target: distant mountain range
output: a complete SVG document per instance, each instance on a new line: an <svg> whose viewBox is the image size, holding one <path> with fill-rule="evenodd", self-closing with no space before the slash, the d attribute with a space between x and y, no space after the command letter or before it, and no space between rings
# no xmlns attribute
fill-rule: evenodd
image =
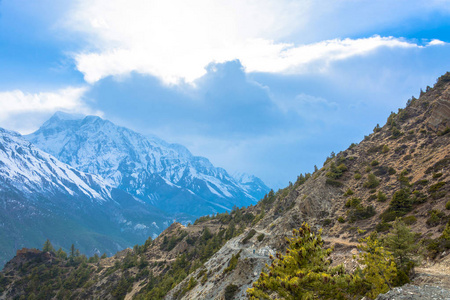
<svg viewBox="0 0 450 300"><path fill-rule="evenodd" d="M257 177L244 174L230 176L224 169L214 167L206 158L194 156L183 146L176 144L169 144L156 137L149 138L95 116L80 117L58 112L35 133L25 136L0 128L0 237L2 241L0 248L0 266L14 255L17 249L23 247L40 247L48 237L56 247L68 248L72 243L84 253L89 255L106 252L110 254L145 241L149 236L153 238L175 221L192 222L199 216L230 210L235 206L243 206L254 204L268 192L269 188Z"/></svg>
<svg viewBox="0 0 450 300"><path fill-rule="evenodd" d="M223 169L214 167L207 158L192 155L184 146L177 144L170 144L158 138L145 136L95 116L81 117L58 112L44 124L36 132L24 137L39 148L53 155L63 162L83 172L100 175L110 185L126 191L136 197L169 213L183 213L198 216L231 210L235 206L246 206L255 203L270 190L259 178L244 174L234 178Z"/></svg>
<svg viewBox="0 0 450 300"><path fill-rule="evenodd" d="M126 192L109 185L99 176L81 172L39 149L16 133L0 128L0 235L2 243L0 245L0 266L15 254L15 250L22 247L40 247L48 237L56 246L68 248L73 243L85 253L90 254L107 252L112 253L143 241L149 236L154 237L172 222L172 218L166 213Z"/></svg>

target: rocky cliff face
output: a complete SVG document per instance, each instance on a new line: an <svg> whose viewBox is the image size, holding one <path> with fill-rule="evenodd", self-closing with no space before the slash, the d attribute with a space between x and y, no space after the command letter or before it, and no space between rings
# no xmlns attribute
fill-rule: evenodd
<svg viewBox="0 0 450 300"><path fill-rule="evenodd" d="M195 224L185 227L178 224L173 225L145 248L129 250L130 256L151 262L140 270L139 263L126 269L110 268L116 260L123 266L126 261L121 254L99 264L104 268L99 279L95 284L97 288L80 288L79 293L96 291L106 298L112 296L110 289L120 287L119 280L130 280L128 291L122 295L140 299L243 299L247 288L258 278L261 270L275 251L285 251L286 244L285 237L290 236L293 228L297 228L306 221L316 230L323 229L322 235L327 243L335 246L333 257L335 263L344 263L349 270L356 265L353 256L358 239L376 230L383 235L397 216L404 219L424 242L439 236L450 217L446 205L450 199L450 185L448 181L450 174L450 115L446 111L450 98L450 74L446 74L431 88L418 99L412 99L407 107L388 117L386 125L375 127L374 132L358 144L352 144L348 149L328 158L321 169L312 174L300 175L295 183L277 192L267 194L257 205L212 217L199 218ZM418 270L421 283L439 283L435 279L441 276L442 282L449 282L450 269L446 253L431 253L434 265L426 264ZM10 293L19 282L15 280L6 285L6 293ZM138 275L144 269L151 274L142 277ZM10 276L17 276L14 269Z"/></svg>
<svg viewBox="0 0 450 300"><path fill-rule="evenodd" d="M214 167L207 158L194 156L183 146L176 144L169 144L157 138L151 137L145 137L135 132L94 116L89 116L82 118L62 113L57 113L37 131L26 138L43 150L53 155L62 161L81 171L99 175L107 180L109 185L122 189L140 199L170 213L183 213L198 216L230 210L235 206L244 206L256 203L269 189L261 180L253 176L242 176L236 180L223 169Z"/></svg>

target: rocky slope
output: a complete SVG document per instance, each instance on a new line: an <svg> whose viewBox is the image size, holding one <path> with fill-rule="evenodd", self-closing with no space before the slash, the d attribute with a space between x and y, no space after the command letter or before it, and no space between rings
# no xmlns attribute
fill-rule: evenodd
<svg viewBox="0 0 450 300"><path fill-rule="evenodd" d="M206 282L188 291L181 299L220 299L225 296L226 286L235 286L234 297L243 298L250 283L256 280L265 258L256 257L239 260L239 264L246 265L226 274L221 273L220 263L222 268L241 250L251 249L258 253L262 251L283 251L285 247L284 237L290 234L292 228L297 228L306 221L317 229L322 228L325 239L337 249L333 255L336 262L344 262L350 269L354 264L351 249L356 247L357 240L373 231L385 232L396 217L402 217L421 237L424 242L437 238L450 218L446 205L450 199L450 185L448 181L450 176L450 72L439 79L434 88L427 88L427 92L422 94L420 99L412 99L405 108L391 115L383 127L376 126L374 132L358 144L352 144L347 150L327 159L322 168L313 174L300 175L295 184L277 192L274 197L266 197L257 205L264 207L265 215L253 228L258 232L263 232L268 238L258 241L257 234L239 247L234 247L231 240L222 248L230 251L220 251L204 265L216 265ZM166 299L172 299L175 291L182 288L191 279L188 277L168 295ZM445 256L446 252L430 254ZM220 289L215 287L219 281ZM244 235L235 239L244 239Z"/></svg>
<svg viewBox="0 0 450 300"><path fill-rule="evenodd" d="M125 192L107 185L101 177L81 172L61 162L54 157L38 149L17 133L0 128L0 234L2 242L0 246L0 266L12 258L16 250L24 246L39 248L48 237L58 246L69 248L73 242L85 253L91 254L103 252L114 253L119 250L144 241L149 236L155 236L161 232L163 227L167 227L171 219L158 209L135 198Z"/></svg>
<svg viewBox="0 0 450 300"><path fill-rule="evenodd" d="M146 137L128 129L119 126L95 116L79 117L58 112L37 131L25 137L43 150L53 155L62 161L81 171L99 175L106 179L110 185L122 189L147 202L170 213L186 213L197 217L208 214L230 210L235 206L241 207L255 203L270 190L261 180L253 176L241 176L236 180L223 169L214 167L207 158L194 156L182 145L174 144L169 144L160 139L153 137Z"/></svg>
<svg viewBox="0 0 450 300"><path fill-rule="evenodd" d="M444 287L450 282L447 249L436 242L449 218L450 187L448 180L450 173L450 73L447 73L431 88L421 95L420 99L412 99L405 108L390 116L383 127L376 126L374 132L358 144L352 144L348 149L328 158L321 169L312 174L301 174L296 182L275 193L269 192L257 205L212 217L201 217L195 224L185 227L179 224L174 224L144 248L136 248L88 266L101 269L93 282L73 289L75 298L81 299L85 293L107 299L115 297L129 299L219 299L243 299L247 288L258 278L261 270L268 261L271 253L284 250L286 246L285 237L304 222L308 222L315 229L323 229L323 235L328 244L334 244L333 263L344 263L347 269L353 269L356 263L352 256L355 252L358 239L376 230L383 235L396 217L402 218L417 234L427 248L428 259L421 268L417 268L416 284L440 284ZM17 265L21 260L19 254L3 271L3 298L18 295L21 288L31 289L30 285L24 285L24 278L33 278L34 273L27 272L21 273ZM63 291L56 281L46 281L55 294ZM120 297L115 291L122 287ZM126 262L133 260L138 263L132 264ZM151 262L140 264L141 260Z"/></svg>

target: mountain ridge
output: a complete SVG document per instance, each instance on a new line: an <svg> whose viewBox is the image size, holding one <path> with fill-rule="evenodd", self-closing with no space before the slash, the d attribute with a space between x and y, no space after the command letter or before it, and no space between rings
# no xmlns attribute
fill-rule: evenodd
<svg viewBox="0 0 450 300"><path fill-rule="evenodd" d="M230 210L235 206L245 206L256 203L270 189L259 179L254 177L252 182L241 183L230 175L222 168L215 168L207 158L192 155L186 147L178 144L170 144L158 138L151 139L124 127L118 126L109 121L96 116L87 116L81 119L63 114L57 113L46 122L36 132L24 137L40 148L79 170L99 175L106 179L110 185L120 188L170 213L178 213L182 212L197 216Z"/></svg>

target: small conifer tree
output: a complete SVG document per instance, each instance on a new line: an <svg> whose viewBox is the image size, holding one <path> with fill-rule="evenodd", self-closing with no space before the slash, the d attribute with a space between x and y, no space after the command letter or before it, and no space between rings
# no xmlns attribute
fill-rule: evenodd
<svg viewBox="0 0 450 300"><path fill-rule="evenodd" d="M370 285L370 290L364 295L370 299L374 299L381 293L385 293L394 286L397 274L397 270L394 258L390 252L383 247L377 236L376 231L366 238L361 240L361 244L357 247L363 252L360 253L358 262L364 266L364 268L356 271L355 273L361 273L366 282Z"/></svg>
<svg viewBox="0 0 450 300"><path fill-rule="evenodd" d="M51 243L49 239L47 239L44 243L42 252L55 252L55 250Z"/></svg>
<svg viewBox="0 0 450 300"><path fill-rule="evenodd" d="M402 279L398 284L403 284L409 282L409 278L418 262L420 254L419 249L419 244L417 244L415 235L403 221L399 218L397 218L389 234L385 237L384 243L387 249L392 253L396 263L399 275Z"/></svg>
<svg viewBox="0 0 450 300"><path fill-rule="evenodd" d="M357 295L361 296L364 291L361 278L347 273L342 265L334 267L330 267L330 262L329 256L333 249L326 249L322 248L323 244L321 233L315 234L307 224L303 223L299 230L293 230L293 238L288 239L289 245L285 255L277 254L277 258L273 260L268 273L262 272L259 278L247 292L250 299L274 299L270 297L273 296L284 299L347 299L355 297Z"/></svg>

